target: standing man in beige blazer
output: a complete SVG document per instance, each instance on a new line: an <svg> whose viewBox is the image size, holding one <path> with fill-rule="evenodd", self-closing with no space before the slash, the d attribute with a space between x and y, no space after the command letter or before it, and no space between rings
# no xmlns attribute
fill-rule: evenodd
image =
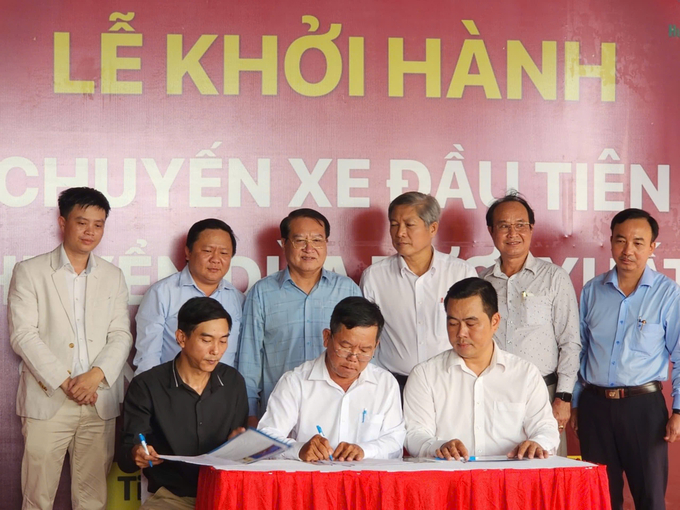
<svg viewBox="0 0 680 510"><path fill-rule="evenodd" d="M20 263L14 269L8 296L8 315L11 346L22 359L17 397L17 413L21 418L25 447L22 463L23 509L52 509L66 451L70 455L72 508L77 509L105 509L107 503L106 476L113 458L115 423L123 393L122 371L132 344L127 303L128 293L123 274L118 268L91 253L100 242L110 207L106 198L97 190L85 187L66 189L59 197L59 223L64 242L53 251Z"/></svg>

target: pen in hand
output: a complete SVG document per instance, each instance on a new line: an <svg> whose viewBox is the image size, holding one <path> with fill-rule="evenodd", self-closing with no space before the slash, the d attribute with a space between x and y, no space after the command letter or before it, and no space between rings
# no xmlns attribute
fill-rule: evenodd
<svg viewBox="0 0 680 510"><path fill-rule="evenodd" d="M140 441L140 442L147 456L150 456L150 452L149 452L145 437L142 433L138 434ZM148 461L150 467L153 467L153 464L151 460Z"/></svg>
<svg viewBox="0 0 680 510"><path fill-rule="evenodd" d="M318 424L316 427L319 434L320 435L324 438L327 439L322 429ZM329 456L329 457L331 461L333 461L333 457L330 453Z"/></svg>

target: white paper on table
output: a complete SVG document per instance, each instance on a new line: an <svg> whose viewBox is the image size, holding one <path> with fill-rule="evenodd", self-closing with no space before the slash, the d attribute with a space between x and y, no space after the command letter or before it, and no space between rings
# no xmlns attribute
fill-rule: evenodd
<svg viewBox="0 0 680 510"><path fill-rule="evenodd" d="M525 461L530 460L527 456L522 459L515 457L510 458L505 455L490 455L488 456L480 456L472 457L466 462L510 462Z"/></svg>
<svg viewBox="0 0 680 510"><path fill-rule="evenodd" d="M390 472L472 470L521 469L589 468L596 468L594 464L556 456L552 456L546 459L529 459L518 462L481 462L439 461L432 458L427 461L407 461L400 459L365 459L348 463L336 461L331 464L310 463L298 460L278 459L270 459L248 465L232 465L214 466L220 469L228 470L268 472L280 471L291 472L300 472L319 471L323 472L352 471L385 471Z"/></svg>
<svg viewBox="0 0 680 510"><path fill-rule="evenodd" d="M290 446L258 430L251 428L235 437L209 453L195 456L159 455L162 459L216 467L248 464L275 456L290 448Z"/></svg>

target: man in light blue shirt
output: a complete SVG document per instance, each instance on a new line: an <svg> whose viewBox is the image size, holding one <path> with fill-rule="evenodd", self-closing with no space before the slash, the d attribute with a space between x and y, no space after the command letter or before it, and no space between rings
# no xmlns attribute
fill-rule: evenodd
<svg viewBox="0 0 680 510"><path fill-rule="evenodd" d="M194 224L188 232L185 249L187 264L183 270L155 283L146 292L139 307L136 319L137 328L136 353L133 361L137 368L136 375L175 358L180 350L175 338L178 311L185 302L194 297L210 297L220 302L232 318L233 323L230 333L229 347L221 359L222 362L234 367L238 344L244 295L229 282L223 279L230 267L231 260L236 251L236 239L230 226L218 219L205 219Z"/></svg>
<svg viewBox="0 0 680 510"><path fill-rule="evenodd" d="M330 233L330 226L326 217L314 210L305 208L292 211L280 224L281 238L288 267L257 282L248 293L244 307L238 359L238 368L246 382L249 404L249 426L254 427L264 412L269 397L275 385L284 373L295 368L303 362L317 358L324 350L322 333L329 323L333 309L338 302L349 296L362 296L359 288L350 278L322 269L327 253L327 240Z"/></svg>
<svg viewBox="0 0 680 510"><path fill-rule="evenodd" d="M582 347L579 380L574 390L572 422L579 435L583 459L607 465L612 510L623 509L623 476L625 472L637 510L665 510L664 498L668 476L668 444L680 438L680 288L675 282L646 266L656 246L659 225L648 213L639 209L628 209L616 214L611 223L611 252L617 267L589 281L581 293L580 323ZM669 420L660 382L667 380L669 359L673 362L672 377L673 413Z"/></svg>

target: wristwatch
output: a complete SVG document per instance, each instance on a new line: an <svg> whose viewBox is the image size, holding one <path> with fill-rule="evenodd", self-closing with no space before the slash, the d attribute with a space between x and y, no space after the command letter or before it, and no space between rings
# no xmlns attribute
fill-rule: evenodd
<svg viewBox="0 0 680 510"><path fill-rule="evenodd" d="M555 393L555 398L558 398L567 403L571 402L572 398L572 394L571 393L561 392L557 392L559 393Z"/></svg>
<svg viewBox="0 0 680 510"><path fill-rule="evenodd" d="M672 410L672 414L680 414L680 409L673 408Z"/></svg>

